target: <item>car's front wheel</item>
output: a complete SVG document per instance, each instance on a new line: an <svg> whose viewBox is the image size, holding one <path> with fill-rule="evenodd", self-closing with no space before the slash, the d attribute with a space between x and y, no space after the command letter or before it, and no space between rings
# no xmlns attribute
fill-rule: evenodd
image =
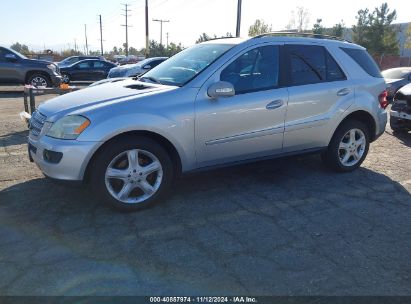
<svg viewBox="0 0 411 304"><path fill-rule="evenodd" d="M42 74L34 74L28 79L28 83L33 86L36 87L51 87L51 82L49 79L49 78Z"/></svg>
<svg viewBox="0 0 411 304"><path fill-rule="evenodd" d="M358 168L367 156L369 148L369 130L366 125L359 121L353 120L348 120L340 125L336 131L330 143L326 152L322 156L323 160L333 169L340 172L349 172Z"/></svg>
<svg viewBox="0 0 411 304"><path fill-rule="evenodd" d="M98 192L109 205L114 208L123 211L135 211L149 206L157 202L165 194L172 182L173 176L173 165L165 149L159 144L151 139L139 136L129 136L115 140L107 145L99 154L93 163L91 170L91 183L93 190Z"/></svg>

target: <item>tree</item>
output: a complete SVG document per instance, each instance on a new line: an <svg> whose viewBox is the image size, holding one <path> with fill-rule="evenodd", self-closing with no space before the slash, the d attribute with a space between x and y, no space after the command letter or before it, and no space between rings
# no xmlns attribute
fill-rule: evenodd
<svg viewBox="0 0 411 304"><path fill-rule="evenodd" d="M357 24L353 26L352 30L353 32L353 41L357 43L358 44L365 46L366 42L366 37L370 24L370 16L368 8L363 10L359 10L356 17L357 21Z"/></svg>
<svg viewBox="0 0 411 304"><path fill-rule="evenodd" d="M390 12L387 3L383 3L380 7L376 7L372 13L368 13L368 9L358 11L357 25L353 27L353 38L355 42L367 48L370 53L374 55L399 55L399 43L395 29L392 25L392 23L396 18L396 10Z"/></svg>
<svg viewBox="0 0 411 304"><path fill-rule="evenodd" d="M24 44L21 44L17 42L15 43L14 44L10 46L10 48L22 54L26 54L24 55L30 54L30 52L28 46Z"/></svg>
<svg viewBox="0 0 411 304"><path fill-rule="evenodd" d="M343 38L345 31L345 25L343 21L344 20L340 20L342 21L337 24L335 24L331 30L331 35L337 37Z"/></svg>
<svg viewBox="0 0 411 304"><path fill-rule="evenodd" d="M272 32L272 25L269 25L264 22L264 20L257 19L254 24L249 27L249 29L248 33L250 37L253 37L262 34L270 32Z"/></svg>
<svg viewBox="0 0 411 304"><path fill-rule="evenodd" d="M405 34L404 48L409 49L411 49L411 22L408 26L407 30Z"/></svg>
<svg viewBox="0 0 411 304"><path fill-rule="evenodd" d="M212 37L205 33L202 33L198 39L196 40L196 44L203 42L208 41L212 39Z"/></svg>
<svg viewBox="0 0 411 304"><path fill-rule="evenodd" d="M303 7L297 7L296 18L297 31L299 32L303 32L307 27L309 20L309 13L307 9Z"/></svg>
<svg viewBox="0 0 411 304"><path fill-rule="evenodd" d="M313 26L312 32L315 34L320 34L318 35L324 34L325 28L321 25L322 19L317 19L315 24Z"/></svg>

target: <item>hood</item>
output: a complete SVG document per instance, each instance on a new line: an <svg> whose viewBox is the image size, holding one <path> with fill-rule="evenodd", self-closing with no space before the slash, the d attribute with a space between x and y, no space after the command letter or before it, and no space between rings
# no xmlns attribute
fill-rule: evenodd
<svg viewBox="0 0 411 304"><path fill-rule="evenodd" d="M391 84L397 82L403 81L405 79L385 79L385 81L387 84Z"/></svg>
<svg viewBox="0 0 411 304"><path fill-rule="evenodd" d="M405 100L411 101L411 84L408 84L401 88L397 93L395 97L396 99Z"/></svg>
<svg viewBox="0 0 411 304"><path fill-rule="evenodd" d="M26 63L27 62L35 65L42 64L46 66L47 65L53 64L55 63L43 60L31 59L26 59Z"/></svg>
<svg viewBox="0 0 411 304"><path fill-rule="evenodd" d="M47 121L54 121L63 116L76 111L86 110L88 108L110 104L117 102L126 102L130 100L143 99L143 97L150 95L154 93L177 89L179 87L168 86L150 83L142 82L131 79L126 79L128 80L107 83L92 87L90 87L54 98L40 105L38 108L41 113L47 116Z"/></svg>

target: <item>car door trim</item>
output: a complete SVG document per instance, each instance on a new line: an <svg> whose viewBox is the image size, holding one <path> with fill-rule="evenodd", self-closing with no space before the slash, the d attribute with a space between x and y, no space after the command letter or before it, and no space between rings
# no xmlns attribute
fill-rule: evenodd
<svg viewBox="0 0 411 304"><path fill-rule="evenodd" d="M279 127L274 127L270 128L246 133L232 136L208 141L204 144L209 145L213 145L220 144L249 139L265 136L283 133L284 129L283 126L277 126Z"/></svg>
<svg viewBox="0 0 411 304"><path fill-rule="evenodd" d="M323 118L310 121L302 122L291 124L285 125L285 132L296 131L296 130L305 129L309 128L322 126L326 124L327 124L330 119L330 118L326 117L328 118Z"/></svg>

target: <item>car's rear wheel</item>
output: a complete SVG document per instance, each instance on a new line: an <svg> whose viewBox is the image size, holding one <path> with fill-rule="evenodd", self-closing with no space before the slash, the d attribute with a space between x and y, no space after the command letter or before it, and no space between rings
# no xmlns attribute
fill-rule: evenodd
<svg viewBox="0 0 411 304"><path fill-rule="evenodd" d="M71 80L70 77L70 75L63 73L62 76L62 82L66 84L69 84Z"/></svg>
<svg viewBox="0 0 411 304"><path fill-rule="evenodd" d="M326 152L322 156L323 160L333 169L340 172L349 172L358 168L367 156L369 148L369 130L366 125L361 122L354 120L349 120L340 125L335 133L330 143Z"/></svg>
<svg viewBox="0 0 411 304"><path fill-rule="evenodd" d="M34 74L28 79L28 83L33 86L38 87L51 87L51 81L45 75L39 74Z"/></svg>
<svg viewBox="0 0 411 304"><path fill-rule="evenodd" d="M91 182L92 188L100 194L109 205L109 206L122 211L135 211L152 205L156 202L165 194L172 182L173 176L173 165L165 149L156 142L148 138L137 136L131 136L122 138L111 143L100 152L93 164L91 170Z"/></svg>

